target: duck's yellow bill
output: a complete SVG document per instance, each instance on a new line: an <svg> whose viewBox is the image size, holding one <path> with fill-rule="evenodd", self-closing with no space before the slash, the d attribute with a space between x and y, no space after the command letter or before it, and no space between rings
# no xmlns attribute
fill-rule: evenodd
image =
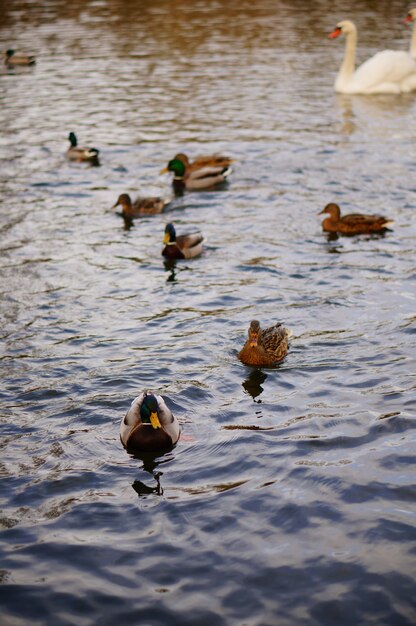
<svg viewBox="0 0 416 626"><path fill-rule="evenodd" d="M169 243L170 239L170 237L168 233L165 233L163 241L163 244L166 245Z"/></svg>
<svg viewBox="0 0 416 626"><path fill-rule="evenodd" d="M152 412L150 416L151 425L152 425L154 429L161 428L161 425L158 416L156 412Z"/></svg>
<svg viewBox="0 0 416 626"><path fill-rule="evenodd" d="M164 174L169 172L169 171L167 166L163 168L160 172L160 174Z"/></svg>

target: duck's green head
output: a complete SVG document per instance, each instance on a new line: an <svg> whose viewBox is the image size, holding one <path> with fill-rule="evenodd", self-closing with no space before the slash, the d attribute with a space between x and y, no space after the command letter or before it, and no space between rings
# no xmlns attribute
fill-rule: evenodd
<svg viewBox="0 0 416 626"><path fill-rule="evenodd" d="M167 167L168 171L173 172L175 176L175 178L183 178L185 174L185 164L179 159L175 158L171 160L170 160Z"/></svg>
<svg viewBox="0 0 416 626"><path fill-rule="evenodd" d="M10 49L6 50L6 56L10 58L10 57L14 55L15 51L14 49Z"/></svg>
<svg viewBox="0 0 416 626"><path fill-rule="evenodd" d="M165 233L163 242L165 246L166 245L170 243L174 243L176 240L176 231L174 226L173 223L168 223L165 228Z"/></svg>
<svg viewBox="0 0 416 626"><path fill-rule="evenodd" d="M142 404L140 408L140 414L141 420L143 424L151 424L154 429L161 428L161 426L158 415L158 405L156 397L150 393L145 395Z"/></svg>
<svg viewBox="0 0 416 626"><path fill-rule="evenodd" d="M68 136L68 138L70 142L73 147L77 146L77 140L76 136L74 132L70 132Z"/></svg>

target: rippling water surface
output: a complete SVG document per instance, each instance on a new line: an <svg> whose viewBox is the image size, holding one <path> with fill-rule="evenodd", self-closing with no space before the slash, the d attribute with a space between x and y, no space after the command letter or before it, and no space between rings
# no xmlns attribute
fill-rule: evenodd
<svg viewBox="0 0 416 626"><path fill-rule="evenodd" d="M403 24L408 2L342 2L229 1L75 2L11 0L4 9L0 46L36 53L35 68L0 71L0 192L2 387L2 443L1 584L2 625L203 625L292 626L411 625L415 619L415 499L414 474L416 218L416 96L336 97L332 87L345 44L325 37L339 19L350 17L358 23L360 62L381 48L408 49L411 31ZM228 185L216 191L187 194L174 200L167 215L143 218L128 229L110 208L121 192L170 195L170 179L158 172L178 150L191 154L220 151L237 159ZM147 387L160 391L182 423L183 435L174 451L142 460L126 454L119 442L119 422L134 396ZM252 317L266 325L281 319L294 333L288 357L278 369L252 370L236 359ZM382 212L395 220L394 230L381 237L325 239L317 214L329 200L338 202L344 211ZM202 257L167 267L160 256L164 225L169 218L180 230L200 228L208 241ZM65 161L68 131L101 150L100 168Z"/></svg>

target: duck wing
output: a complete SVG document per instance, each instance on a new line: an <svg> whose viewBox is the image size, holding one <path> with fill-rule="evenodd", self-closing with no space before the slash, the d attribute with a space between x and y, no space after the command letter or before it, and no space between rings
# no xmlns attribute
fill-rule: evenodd
<svg viewBox="0 0 416 626"><path fill-rule="evenodd" d="M167 203L163 198L157 197L149 197L145 198L138 198L133 202L132 207L134 210L141 214L154 214L163 212L164 208Z"/></svg>
<svg viewBox="0 0 416 626"><path fill-rule="evenodd" d="M194 160L189 166L190 170L200 169L204 167L222 167L220 168L228 167L234 160L226 156L218 155L210 155L208 156L197 156Z"/></svg>
<svg viewBox="0 0 416 626"><path fill-rule="evenodd" d="M140 408L144 398L146 392L143 392L133 400L129 409L124 417L121 422L120 427L120 436L122 443L126 446L129 438L132 431L137 425L141 423L140 412Z"/></svg>
<svg viewBox="0 0 416 626"><path fill-rule="evenodd" d="M186 178L186 188L195 190L204 189L224 182L231 171L231 169L226 167L208 166L190 172Z"/></svg>
<svg viewBox="0 0 416 626"><path fill-rule="evenodd" d="M380 215L369 215L352 213L344 216L340 220L340 224L344 232L354 232L358 231L369 232L385 229L392 221Z"/></svg>
<svg viewBox="0 0 416 626"><path fill-rule="evenodd" d="M275 357L276 361L283 359L287 352L288 348L289 331L280 323L276 323L276 324L261 331L261 344L267 352Z"/></svg>
<svg viewBox="0 0 416 626"><path fill-rule="evenodd" d="M199 231L194 233L184 234L176 237L176 244L182 253L185 258L191 258L200 255L202 252L203 247L202 245L203 239L203 235Z"/></svg>
<svg viewBox="0 0 416 626"><path fill-rule="evenodd" d="M172 444L174 444L178 441L180 434L181 429L178 421L170 410L161 396L155 394L158 404L159 414L158 414L160 423L163 429L169 436L172 440Z"/></svg>

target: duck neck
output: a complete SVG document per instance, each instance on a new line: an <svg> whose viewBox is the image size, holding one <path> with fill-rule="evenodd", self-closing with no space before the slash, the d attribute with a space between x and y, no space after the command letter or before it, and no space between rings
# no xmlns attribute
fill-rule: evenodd
<svg viewBox="0 0 416 626"><path fill-rule="evenodd" d="M412 35L411 40L410 50L410 54L415 60L416 58L416 20L414 20L413 23Z"/></svg>
<svg viewBox="0 0 416 626"><path fill-rule="evenodd" d="M336 87L340 87L344 85L350 81L354 72L355 68L355 58L357 39L357 33L355 29L348 32L346 36L345 55L340 69L336 81Z"/></svg>

